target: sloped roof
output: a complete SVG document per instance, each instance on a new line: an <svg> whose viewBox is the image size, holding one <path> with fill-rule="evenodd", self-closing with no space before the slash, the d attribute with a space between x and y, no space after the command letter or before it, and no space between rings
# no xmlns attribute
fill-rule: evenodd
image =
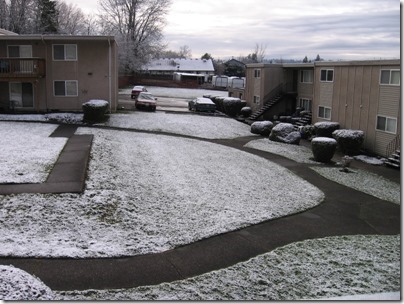
<svg viewBox="0 0 404 304"><path fill-rule="evenodd" d="M161 59L154 59L148 64L143 67L143 70L154 71L170 71L174 72L178 71L187 72L196 72L200 71L209 72L214 72L213 63L211 59L205 60L207 59L190 59L168 58Z"/></svg>
<svg viewBox="0 0 404 304"><path fill-rule="evenodd" d="M6 36L13 35L18 35L18 34L4 29L0 28L0 35L8 35Z"/></svg>

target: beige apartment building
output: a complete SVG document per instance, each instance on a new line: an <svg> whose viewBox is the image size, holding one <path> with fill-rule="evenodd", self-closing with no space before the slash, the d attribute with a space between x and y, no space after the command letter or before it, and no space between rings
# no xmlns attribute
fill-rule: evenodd
<svg viewBox="0 0 404 304"><path fill-rule="evenodd" d="M373 61L348 61L328 62L324 61L304 64L253 64L247 65L246 78L245 99L254 112L267 107L266 112L261 117L269 119L275 114L293 111L298 107L302 107L312 112L312 123L323 121L332 121L339 122L342 129L357 129L365 132L364 148L382 156L388 156L399 147L401 130L400 60L377 60ZM271 107L266 106L276 96L281 96L280 100Z"/></svg>
<svg viewBox="0 0 404 304"><path fill-rule="evenodd" d="M104 36L67 36L45 35L18 35L2 34L0 38L0 112L42 112L63 111L78 112L82 111L82 104L92 99L100 99L109 101L111 112L116 111L118 98L118 75L117 46L114 37Z"/></svg>

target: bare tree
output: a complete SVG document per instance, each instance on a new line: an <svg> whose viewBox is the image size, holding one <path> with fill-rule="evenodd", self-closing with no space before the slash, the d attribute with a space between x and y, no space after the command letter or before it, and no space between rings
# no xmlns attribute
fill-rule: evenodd
<svg viewBox="0 0 404 304"><path fill-rule="evenodd" d="M185 45L180 47L180 51L179 53L180 57L178 58L184 58L184 59L192 57L192 52L188 45Z"/></svg>
<svg viewBox="0 0 404 304"><path fill-rule="evenodd" d="M60 0L57 5L58 14L59 32L63 34L73 35L86 34L86 18L82 10L72 3L68 4Z"/></svg>
<svg viewBox="0 0 404 304"><path fill-rule="evenodd" d="M261 44L256 43L255 48L253 52L253 55L255 55L256 61L259 63L264 61L266 53L266 45L264 46Z"/></svg>
<svg viewBox="0 0 404 304"><path fill-rule="evenodd" d="M100 17L103 34L112 34L116 36L120 46L120 56L121 68L126 72L132 72L140 69L142 65L146 63L158 52L163 48L162 42L163 38L162 31L165 24L165 16L168 12L172 0L100 0L100 5L102 13Z"/></svg>

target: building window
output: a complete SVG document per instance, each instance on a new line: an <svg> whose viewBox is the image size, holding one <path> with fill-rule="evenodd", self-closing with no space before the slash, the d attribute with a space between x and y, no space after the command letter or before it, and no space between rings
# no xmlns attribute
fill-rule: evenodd
<svg viewBox="0 0 404 304"><path fill-rule="evenodd" d="M254 96L254 104L255 104L259 105L260 103L260 96Z"/></svg>
<svg viewBox="0 0 404 304"><path fill-rule="evenodd" d="M18 45L16 46L8 46L8 54L9 58L32 58L32 46L30 45Z"/></svg>
<svg viewBox="0 0 404 304"><path fill-rule="evenodd" d="M313 83L313 71L311 70L302 70L301 73L300 82L303 83Z"/></svg>
<svg viewBox="0 0 404 304"><path fill-rule="evenodd" d="M256 78L260 78L261 76L261 69L255 69L254 72L254 77Z"/></svg>
<svg viewBox="0 0 404 304"><path fill-rule="evenodd" d="M377 118L377 123L376 128L377 130L396 134L397 124L397 120L396 118L383 116L378 115Z"/></svg>
<svg viewBox="0 0 404 304"><path fill-rule="evenodd" d="M381 70L380 83L380 84L391 85L400 85L400 70Z"/></svg>
<svg viewBox="0 0 404 304"><path fill-rule="evenodd" d="M300 98L299 101L299 107L304 109L306 111L310 111L311 113L312 109L312 100L305 98Z"/></svg>
<svg viewBox="0 0 404 304"><path fill-rule="evenodd" d="M320 81L323 82L333 82L333 76L334 70L330 69L323 69L321 70Z"/></svg>
<svg viewBox="0 0 404 304"><path fill-rule="evenodd" d="M77 59L77 45L71 44L68 44L64 45L53 45L53 60L70 61L76 61Z"/></svg>
<svg viewBox="0 0 404 304"><path fill-rule="evenodd" d="M78 96L78 81L74 80L69 80L67 81L54 81L54 95L57 96L64 96L73 97Z"/></svg>
<svg viewBox="0 0 404 304"><path fill-rule="evenodd" d="M322 106L319 106L318 115L319 118L321 118L329 120L331 119L331 108Z"/></svg>

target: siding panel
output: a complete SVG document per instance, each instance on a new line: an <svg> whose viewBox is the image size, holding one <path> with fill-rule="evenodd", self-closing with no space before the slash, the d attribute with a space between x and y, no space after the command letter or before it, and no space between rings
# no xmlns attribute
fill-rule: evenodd
<svg viewBox="0 0 404 304"><path fill-rule="evenodd" d="M394 117L398 117L399 113L400 90L400 87L392 86L380 86L380 100L378 110L378 114L386 116Z"/></svg>

